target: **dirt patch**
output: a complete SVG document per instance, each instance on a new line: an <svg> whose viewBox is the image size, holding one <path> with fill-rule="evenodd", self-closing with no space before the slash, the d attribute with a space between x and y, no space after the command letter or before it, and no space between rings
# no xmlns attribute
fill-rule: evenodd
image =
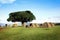
<svg viewBox="0 0 60 40"><path fill-rule="evenodd" d="M0 28L0 31L4 30L2 29L4 28Z"/></svg>

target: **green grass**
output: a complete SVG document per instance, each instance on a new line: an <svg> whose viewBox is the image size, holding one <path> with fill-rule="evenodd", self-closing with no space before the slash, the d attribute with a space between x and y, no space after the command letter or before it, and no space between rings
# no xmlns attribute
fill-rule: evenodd
<svg viewBox="0 0 60 40"><path fill-rule="evenodd" d="M60 40L60 26L55 26L57 27L49 28L25 28L21 27L13 28L4 28L4 29L0 31L0 40Z"/></svg>

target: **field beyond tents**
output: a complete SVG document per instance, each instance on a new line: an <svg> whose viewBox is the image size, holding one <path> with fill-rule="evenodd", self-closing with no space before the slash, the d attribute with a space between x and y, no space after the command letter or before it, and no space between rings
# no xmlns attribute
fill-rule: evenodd
<svg viewBox="0 0 60 40"><path fill-rule="evenodd" d="M3 28L0 32L0 40L60 40L60 26L56 26L52 28L26 28L22 27L10 28Z"/></svg>

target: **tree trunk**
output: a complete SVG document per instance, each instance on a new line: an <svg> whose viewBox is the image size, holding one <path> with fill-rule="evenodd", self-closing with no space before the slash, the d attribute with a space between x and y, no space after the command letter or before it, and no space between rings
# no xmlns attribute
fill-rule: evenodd
<svg viewBox="0 0 60 40"><path fill-rule="evenodd" d="M26 27L26 22L22 22L22 26L25 27Z"/></svg>

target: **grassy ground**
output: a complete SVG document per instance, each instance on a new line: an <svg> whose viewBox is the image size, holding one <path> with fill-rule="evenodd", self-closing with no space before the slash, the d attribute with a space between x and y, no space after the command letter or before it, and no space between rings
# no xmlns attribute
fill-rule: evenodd
<svg viewBox="0 0 60 40"><path fill-rule="evenodd" d="M5 28L0 31L0 40L60 40L60 26L55 26L57 27L49 28L25 28L21 27L13 28Z"/></svg>

